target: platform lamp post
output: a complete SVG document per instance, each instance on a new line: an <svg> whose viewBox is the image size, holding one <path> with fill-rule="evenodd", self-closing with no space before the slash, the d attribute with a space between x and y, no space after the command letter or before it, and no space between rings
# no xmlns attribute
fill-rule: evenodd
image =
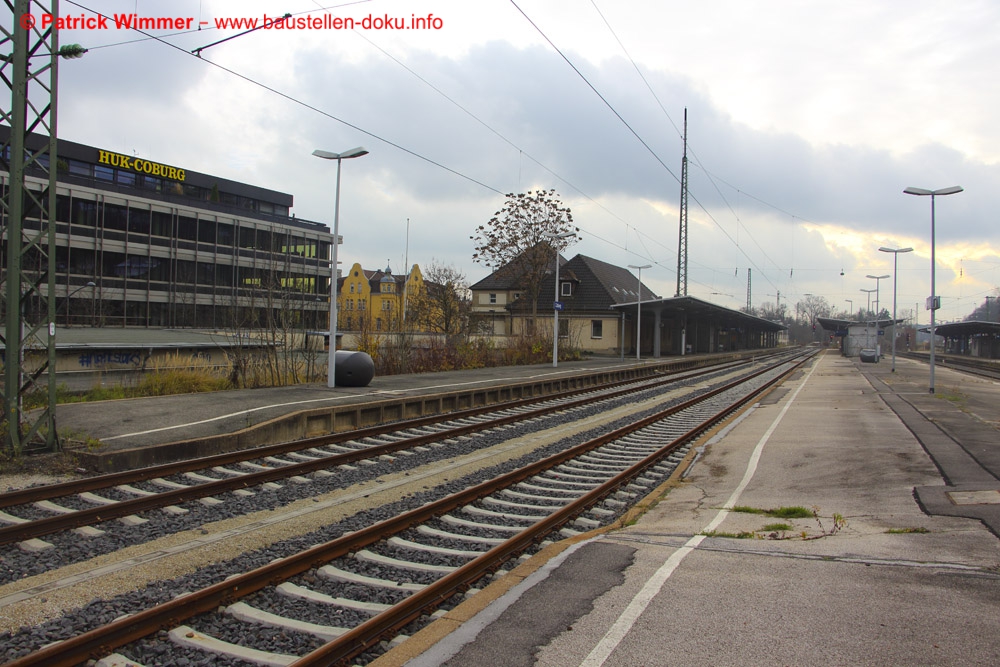
<svg viewBox="0 0 1000 667"><path fill-rule="evenodd" d="M330 334L328 356L328 371L327 384L328 388L335 388L336 331L337 327L337 287L338 247L341 241L339 234L339 211L341 168L341 160L360 157L368 154L367 150L361 147L357 147L340 153L336 153L317 149L312 154L320 158L337 161L337 169L335 193L335 207L331 272L330 301Z"/></svg>
<svg viewBox="0 0 1000 667"><path fill-rule="evenodd" d="M72 291L67 294L66 301L66 327L68 328L70 324L70 299L77 293L87 288L96 287L96 283L92 281L88 281L88 282Z"/></svg>
<svg viewBox="0 0 1000 667"><path fill-rule="evenodd" d="M559 273L559 251L553 246L555 253L555 291L553 307L554 320L553 327L553 340L552 363L553 368L558 367L558 344L559 322L559 300L560 296ZM575 232L565 232L563 233L542 233L542 236L552 241L563 239L575 236Z"/></svg>
<svg viewBox="0 0 1000 667"><path fill-rule="evenodd" d="M866 329L866 338L869 330L868 322L871 317L872 313L871 308L871 294L877 291L874 289L863 289L863 288L859 290L866 293L868 298L867 302L866 313L865 325ZM869 340L865 342L871 342Z"/></svg>
<svg viewBox="0 0 1000 667"><path fill-rule="evenodd" d="M871 294L877 291L874 289L863 289L863 288L859 291L866 293L867 297L866 315L869 319L872 315L871 308Z"/></svg>
<svg viewBox="0 0 1000 667"><path fill-rule="evenodd" d="M854 315L853 310L853 300L849 299L845 299L845 301L849 303L851 309L850 313L852 320Z"/></svg>
<svg viewBox="0 0 1000 667"><path fill-rule="evenodd" d="M936 196L955 194L963 191L962 186L953 186L945 188L932 190L914 187L908 187L902 191L906 194L931 197L931 293L927 304L930 311L930 361L929 392L932 396L935 392L935 312L939 305L939 300L936 294L935 275L935 200Z"/></svg>
<svg viewBox="0 0 1000 667"><path fill-rule="evenodd" d="M890 276L887 274L882 276L866 275L867 278L876 280L876 287L875 291L876 295L875 303L877 308L881 307L880 306L880 295L879 291L880 287L880 280L889 278ZM875 316L876 322L878 318L878 314L876 311Z"/></svg>
<svg viewBox="0 0 1000 667"><path fill-rule="evenodd" d="M897 298L898 254L912 252L913 248L909 247L905 248L897 249L885 247L880 247L878 251L892 253L894 258L893 279L893 314L892 337L892 359L891 372L895 373L896 355L896 318Z"/></svg>
<svg viewBox="0 0 1000 667"><path fill-rule="evenodd" d="M891 277L887 274L879 276L868 275L865 277L876 280L876 291L875 289L876 296L875 300L876 308L880 308L881 305L879 287L880 289L880 280ZM877 311L874 315L874 319L876 331L876 350L880 358L881 356L880 344L878 342L878 332L879 328L878 324L880 311Z"/></svg>
<svg viewBox="0 0 1000 667"><path fill-rule="evenodd" d="M653 265L628 265L628 268L637 270L638 275L637 298L637 314L636 337L636 360L640 361L641 307L641 271L644 269L649 269Z"/></svg>

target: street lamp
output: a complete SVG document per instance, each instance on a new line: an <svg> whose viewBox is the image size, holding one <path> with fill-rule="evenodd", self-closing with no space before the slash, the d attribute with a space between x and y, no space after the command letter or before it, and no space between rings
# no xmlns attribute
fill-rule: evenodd
<svg viewBox="0 0 1000 667"><path fill-rule="evenodd" d="M876 308L879 308L880 302L879 292L880 282L881 279L886 279L890 277L887 273L886 275L877 276L869 275L866 276L867 278L876 280L876 301L875 299ZM876 322L878 318L878 314L876 311L875 316Z"/></svg>
<svg viewBox="0 0 1000 667"><path fill-rule="evenodd" d="M554 369L558 366L558 344L559 322L558 318L560 309L559 260L559 250L552 246L555 251L555 299L553 305L554 318L553 329L553 342L552 365ZM542 236L553 241L567 238L575 236L575 232L565 232L563 233L543 233Z"/></svg>
<svg viewBox="0 0 1000 667"><path fill-rule="evenodd" d="M872 314L871 309L871 294L877 291L874 289L862 289L859 290L865 292L868 298L866 312L865 326L866 334L866 344L869 345L871 344L868 321L870 320ZM870 349L874 349L874 347L870 347Z"/></svg>
<svg viewBox="0 0 1000 667"><path fill-rule="evenodd" d="M908 247L907 248L895 249L881 246L878 250L882 252L892 253L894 257L893 282L893 312L892 335L892 363L891 372L895 373L896 353L896 312L898 264L898 254L912 252L914 248Z"/></svg>
<svg viewBox="0 0 1000 667"><path fill-rule="evenodd" d="M640 361L640 342L641 320L641 270L651 268L652 265L628 265L628 268L637 270L638 274L637 301L637 314L636 337L636 360Z"/></svg>
<svg viewBox="0 0 1000 667"><path fill-rule="evenodd" d="M850 312L851 318L852 320L854 315L853 312L853 300L849 299L844 300L850 304L851 311Z"/></svg>
<svg viewBox="0 0 1000 667"><path fill-rule="evenodd" d="M955 194L963 191L962 186L952 186L946 188L931 190L914 187L908 187L902 191L906 194L931 197L931 293L927 305L930 312L930 362L929 393L934 394L935 374L935 312L940 304L939 299L936 295L935 274L935 197L939 195L946 195Z"/></svg>
<svg viewBox="0 0 1000 667"><path fill-rule="evenodd" d="M87 288L96 287L96 283L92 281L88 281L88 282L72 291L67 294L66 299L66 326L69 327L70 323L70 298L82 290Z"/></svg>
<svg viewBox="0 0 1000 667"><path fill-rule="evenodd" d="M330 302L330 332L328 356L328 372L327 385L329 389L335 387L336 332L337 326L337 285L338 247L341 241L339 234L339 210L341 167L341 160L360 157L369 153L362 146L353 149L339 153L320 150L314 150L312 154L323 159L337 160L337 168L335 198L335 209L331 271Z"/></svg>
<svg viewBox="0 0 1000 667"><path fill-rule="evenodd" d="M870 318L872 314L871 309L871 299L870 294L877 291L874 289L863 289L863 288L859 291L866 293L868 296L867 301L867 305L866 310L867 318Z"/></svg>

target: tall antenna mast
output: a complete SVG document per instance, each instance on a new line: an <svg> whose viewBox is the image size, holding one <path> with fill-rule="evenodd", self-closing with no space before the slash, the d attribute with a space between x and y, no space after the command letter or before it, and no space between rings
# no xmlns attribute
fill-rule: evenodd
<svg viewBox="0 0 1000 667"><path fill-rule="evenodd" d="M685 107L684 113L683 150L681 177L681 186L678 255L676 296L686 296L688 292L688 191L687 128L687 111Z"/></svg>

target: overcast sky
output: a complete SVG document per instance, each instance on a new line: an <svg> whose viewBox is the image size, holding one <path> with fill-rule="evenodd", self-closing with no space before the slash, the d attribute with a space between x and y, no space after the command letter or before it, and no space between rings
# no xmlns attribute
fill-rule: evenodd
<svg viewBox="0 0 1000 667"><path fill-rule="evenodd" d="M451 264L475 283L488 270L472 261L472 232L504 204L504 193L554 188L572 210L581 238L566 256L582 253L617 265L651 264L642 281L663 297L675 294L683 116L688 108L689 162L689 294L737 309L747 302L747 271L752 268L752 301L793 305L807 294L823 296L837 309L864 306L876 282L864 276L892 273L892 257L878 246L915 248L899 258L899 308L929 319L922 306L930 291L930 200L902 194L907 185L935 189L961 184L966 192L937 199L937 281L942 320L961 319L1000 286L1000 85L1000 4L992 0L803 2L799 0L682 2L646 0L377 0L338 5L318 1L62 0L62 17L120 13L191 18L201 32L152 31L159 41L122 29L64 31L60 43L80 42L91 51L60 66L59 133L63 138L290 193L296 216L333 225L335 164L310 156L315 148L338 152L363 145L371 154L344 163L341 199L342 263L403 271L408 219L410 264ZM431 29L260 30L204 50L201 60L188 52L239 32L214 29L216 19L273 17L286 11L298 17L431 19ZM880 301L891 309L891 280L881 281Z"/></svg>

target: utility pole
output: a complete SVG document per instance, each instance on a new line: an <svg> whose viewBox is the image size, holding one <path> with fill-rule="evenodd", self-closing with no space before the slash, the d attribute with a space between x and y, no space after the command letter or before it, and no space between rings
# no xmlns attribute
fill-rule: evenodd
<svg viewBox="0 0 1000 667"><path fill-rule="evenodd" d="M751 279L752 275L750 267L747 270L747 290L746 307L746 311L748 314L752 314L751 295L752 297L751 287L752 283Z"/></svg>
<svg viewBox="0 0 1000 667"><path fill-rule="evenodd" d="M56 173L58 161L56 144L58 61L57 0L14 0L11 30L0 26L0 76L11 92L9 108L0 98L0 123L9 124L9 138L0 148L0 167L9 172L9 186L0 206L7 266L0 276L4 325L1 335L4 348L3 415L0 419L6 451L19 456L27 442L43 438L49 449L56 450L59 444L55 424L56 385L55 372L55 248ZM23 398L30 394L45 396L45 405L29 419L23 410ZM41 17L47 14L54 18L45 30L25 17ZM29 361L30 371L23 363Z"/></svg>
<svg viewBox="0 0 1000 667"><path fill-rule="evenodd" d="M688 169L687 146L687 110L685 107L684 114L683 154L682 160L679 231L677 275L677 284L675 296L687 296L688 289Z"/></svg>

